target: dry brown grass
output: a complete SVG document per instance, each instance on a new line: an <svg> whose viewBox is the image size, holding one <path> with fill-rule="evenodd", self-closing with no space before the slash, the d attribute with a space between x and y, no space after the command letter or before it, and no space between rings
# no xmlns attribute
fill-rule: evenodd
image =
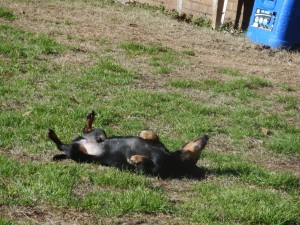
<svg viewBox="0 0 300 225"><path fill-rule="evenodd" d="M72 209L68 208L54 208L50 206L16 206L12 207L2 206L0 209L1 215L5 215L6 218L23 223L38 224L44 223L42 224L98 224L99 220L96 215L85 211Z"/></svg>

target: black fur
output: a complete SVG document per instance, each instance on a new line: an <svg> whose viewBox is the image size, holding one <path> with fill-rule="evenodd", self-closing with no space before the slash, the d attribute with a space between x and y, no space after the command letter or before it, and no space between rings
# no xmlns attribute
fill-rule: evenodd
<svg viewBox="0 0 300 225"><path fill-rule="evenodd" d="M104 130L98 128L84 133L84 135L76 138L69 144L63 144L56 135L53 130L49 129L48 136L56 145L59 150L64 152L65 156L61 154L54 156L53 160L59 160L67 158L71 159L77 162L86 163L98 163L105 166L112 166L121 169L126 169L157 176L166 177L182 176L189 173L190 171L196 164L201 152L204 148L208 140L207 134L199 138L194 141L196 150L199 151L199 156L192 158L185 157L184 152L189 151L189 149L185 149L188 144L177 150L170 152L166 148L159 140L146 140L137 136L124 136L107 138Z"/></svg>

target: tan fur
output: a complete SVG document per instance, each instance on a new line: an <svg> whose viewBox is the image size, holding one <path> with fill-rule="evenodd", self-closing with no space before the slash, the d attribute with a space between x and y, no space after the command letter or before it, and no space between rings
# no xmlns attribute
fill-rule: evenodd
<svg viewBox="0 0 300 225"><path fill-rule="evenodd" d="M103 140L106 140L107 138L107 136L103 134L101 136L100 134L100 138Z"/></svg>
<svg viewBox="0 0 300 225"><path fill-rule="evenodd" d="M151 130L143 130L139 132L138 133L137 137L138 136L146 140L154 140L158 141L159 139L158 135L153 131Z"/></svg>
<svg viewBox="0 0 300 225"><path fill-rule="evenodd" d="M138 165L142 163L147 160L149 159L145 156L141 155L134 155L129 159L129 163L132 164Z"/></svg>
<svg viewBox="0 0 300 225"><path fill-rule="evenodd" d="M205 146L205 144L203 147L203 144L201 140L197 139L195 140L190 142L184 146L182 148L182 156L186 159L190 160L191 159L197 161L200 157L200 155L202 151Z"/></svg>
<svg viewBox="0 0 300 225"><path fill-rule="evenodd" d="M94 111L92 112L87 116L86 123L84 129L85 132L89 132L93 130L92 127L92 125L94 121L95 115Z"/></svg>
<svg viewBox="0 0 300 225"><path fill-rule="evenodd" d="M79 151L80 151L85 154L88 154L88 152L86 148L82 145L79 145Z"/></svg>

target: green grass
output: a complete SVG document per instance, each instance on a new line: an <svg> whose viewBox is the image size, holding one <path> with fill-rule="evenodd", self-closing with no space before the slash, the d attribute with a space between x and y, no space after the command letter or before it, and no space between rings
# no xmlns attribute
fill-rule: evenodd
<svg viewBox="0 0 300 225"><path fill-rule="evenodd" d="M195 56L195 52L192 50L184 49L186 50L182 50L181 52L183 55L194 56Z"/></svg>
<svg viewBox="0 0 300 225"><path fill-rule="evenodd" d="M280 103L284 103L286 106L284 107L288 110L294 109L295 110L299 109L299 102L297 98L293 96L278 96L278 100Z"/></svg>
<svg viewBox="0 0 300 225"><path fill-rule="evenodd" d="M180 59L178 58L182 55L188 55L193 54L189 51L177 52L167 47L165 47L158 43L148 43L144 44L134 41L127 41L120 45L121 49L125 50L126 54L133 57L141 56L145 56L149 57L149 61L148 61L150 66L154 67L156 75L157 74L170 74L172 71L172 67L176 65L180 65L182 63Z"/></svg>
<svg viewBox="0 0 300 225"><path fill-rule="evenodd" d="M31 224L29 223L24 222L22 223L18 223L13 220L9 220L4 218L1 216L0 217L0 224L5 224L10 225L21 224L25 225L23 224Z"/></svg>
<svg viewBox="0 0 300 225"><path fill-rule="evenodd" d="M125 50L127 54L134 55L144 54L148 54L152 55L155 54L164 53L172 51L172 50L157 43L151 43L145 44L147 45L138 42L132 41L126 41L120 45L120 48Z"/></svg>
<svg viewBox="0 0 300 225"><path fill-rule="evenodd" d="M231 68L217 68L218 71L223 74L235 77L241 77L242 75L242 74L239 70Z"/></svg>
<svg viewBox="0 0 300 225"><path fill-rule="evenodd" d="M295 89L291 87L292 86L288 84L284 82L280 84L280 88L285 91L292 92L296 91L295 90Z"/></svg>
<svg viewBox="0 0 300 225"><path fill-rule="evenodd" d="M119 192L98 192L88 193L82 202L82 207L85 209L94 211L100 215L110 216L114 216L123 214L142 213L148 214L153 213L167 213L170 209L170 200L162 192L138 187L135 187L128 190L123 191Z"/></svg>
<svg viewBox="0 0 300 225"><path fill-rule="evenodd" d="M266 148L267 148L278 153L289 154L300 154L300 141L299 137L300 133L299 128L298 130L290 132L289 131L285 132L278 132L272 139L268 140L265 144Z"/></svg>
<svg viewBox="0 0 300 225"><path fill-rule="evenodd" d="M94 82L92 81L97 81L102 83L104 85L124 85L129 84L131 83L133 79L138 78L138 75L133 72L130 71L116 63L108 59L103 59L96 63L96 64L93 68L88 70L86 73L86 77L84 77L87 83L88 83L93 86L94 86Z"/></svg>
<svg viewBox="0 0 300 225"><path fill-rule="evenodd" d="M6 177L6 180L1 180L0 192L3 197L0 201L0 205L19 206L34 206L45 201L54 206L59 207L74 207L96 212L100 215L108 215L113 216L125 213L138 213L167 212L170 207L170 201L161 190L152 188L144 177L125 172L121 173L116 170L109 170L102 174L87 171L88 167L86 166L75 165L66 167L58 164L53 164L45 165L28 163L22 164L6 159L1 156L0 160L1 164L1 174ZM81 190L80 186L84 187Z"/></svg>
<svg viewBox="0 0 300 225"><path fill-rule="evenodd" d="M160 55L152 57L149 62L149 65L154 67L157 74L170 74L171 72L171 67L175 64L180 64L179 60L175 54L171 52Z"/></svg>
<svg viewBox="0 0 300 225"><path fill-rule="evenodd" d="M199 88L200 90L202 83L198 81L194 81L180 78L175 78L177 79L173 79L168 83L173 87L185 89L190 88L198 89Z"/></svg>
<svg viewBox="0 0 300 225"><path fill-rule="evenodd" d="M227 81L223 81L220 79L214 78L208 79L201 81L197 81L185 79L177 78L172 79L168 84L173 87L185 89L189 88L201 90L206 91L211 91L218 94L224 94L231 95L237 97L242 100L246 100L250 98L257 98L259 95L255 91L261 88L273 87L271 83L263 79L253 75L246 78L239 78L232 80ZM235 70L230 71L227 68L226 73L230 72L231 76L238 77L241 75Z"/></svg>
<svg viewBox="0 0 300 225"><path fill-rule="evenodd" d="M6 25L0 25L0 54L2 54L14 58L19 57L17 58L30 59L37 59L37 57L43 54L56 54L60 53L66 49L66 47L59 44L54 40L45 35L39 35Z"/></svg>
<svg viewBox="0 0 300 225"><path fill-rule="evenodd" d="M280 192L275 192L269 189L260 190L260 189L232 181L224 183L213 181L206 181L208 182L203 182L195 187L193 200L185 203L179 206L180 215L190 218L190 221L201 223L216 224L297 224L299 221L299 202L296 198L288 196Z"/></svg>
<svg viewBox="0 0 300 225"><path fill-rule="evenodd" d="M152 216L163 217L162 222L173 223L173 218L180 218L184 221L202 224L296 224L300 222L299 207L299 177L296 172L280 166L280 162L287 163L286 158L298 160L300 147L299 138L300 134L297 89L292 89L286 84L279 86L281 92L273 94L276 85L258 75L248 75L235 68L211 68L218 71L213 78L205 79L197 75L190 77L178 77L176 71L181 71L183 64L192 65L194 52L190 50L176 51L159 43L145 43L126 40L111 44L108 39L98 39L91 43L101 47L100 52L79 52L89 63L77 64L66 62L62 64L53 59L78 54L79 45L67 46L44 34L38 34L9 25L0 25L0 190L0 205L5 209L0 218L2 224L39 223L32 218L11 218L9 212L20 207L41 207L51 211L55 217L56 210L88 212L100 220L114 218L134 218L137 214L148 219ZM153 129L158 131L161 139L170 150L177 149L189 140L205 133L211 136L208 148L202 156L204 160L203 169L207 176L204 180L164 180L95 165L77 164L73 162L50 162L51 157L59 152L44 135L48 128L53 128L65 143L81 133L86 114L94 109L97 114L94 126L104 128L109 135L133 135L140 129ZM159 82L167 86L155 89L145 88L144 80ZM112 3L85 1L95 7L109 7ZM150 69L151 76L145 77L139 71L140 66ZM76 21L71 18L59 25L69 26ZM137 59L139 63L129 69L128 63ZM271 166L266 165L276 158L279 162ZM258 146L250 147L253 140ZM267 135L261 129L269 130Z"/></svg>
<svg viewBox="0 0 300 225"><path fill-rule="evenodd" d="M196 26L200 27L204 27L208 28L211 27L211 22L209 18L205 15L206 16L194 17L193 16L191 23Z"/></svg>
<svg viewBox="0 0 300 225"><path fill-rule="evenodd" d="M17 18L16 17L13 13L12 11L0 6L0 18L3 18L9 21L13 21Z"/></svg>
<svg viewBox="0 0 300 225"><path fill-rule="evenodd" d="M229 132L231 136L237 138L241 138L249 136L251 137L262 138L264 134L261 131L263 128L268 129L273 132L278 131L286 130L287 133L292 126L287 123L284 118L275 113L265 114L260 114L258 108L237 107L237 109L232 112L233 117L227 122L234 124L234 126L229 128Z"/></svg>
<svg viewBox="0 0 300 225"><path fill-rule="evenodd" d="M251 163L246 160L234 155L226 153L205 153L205 156L212 162L212 166L209 172L213 174L218 176L222 176L230 178L232 176L250 184L253 185L277 189L296 191L300 184L300 180L295 176L291 173L287 172L279 172L275 173L267 170Z"/></svg>

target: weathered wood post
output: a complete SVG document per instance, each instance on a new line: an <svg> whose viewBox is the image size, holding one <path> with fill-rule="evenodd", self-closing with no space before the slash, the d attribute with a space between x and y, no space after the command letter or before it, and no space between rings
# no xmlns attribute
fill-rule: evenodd
<svg viewBox="0 0 300 225"><path fill-rule="evenodd" d="M223 12L224 0L213 0L212 7L212 23L211 25L213 29L218 29L220 27L221 23L222 16Z"/></svg>

